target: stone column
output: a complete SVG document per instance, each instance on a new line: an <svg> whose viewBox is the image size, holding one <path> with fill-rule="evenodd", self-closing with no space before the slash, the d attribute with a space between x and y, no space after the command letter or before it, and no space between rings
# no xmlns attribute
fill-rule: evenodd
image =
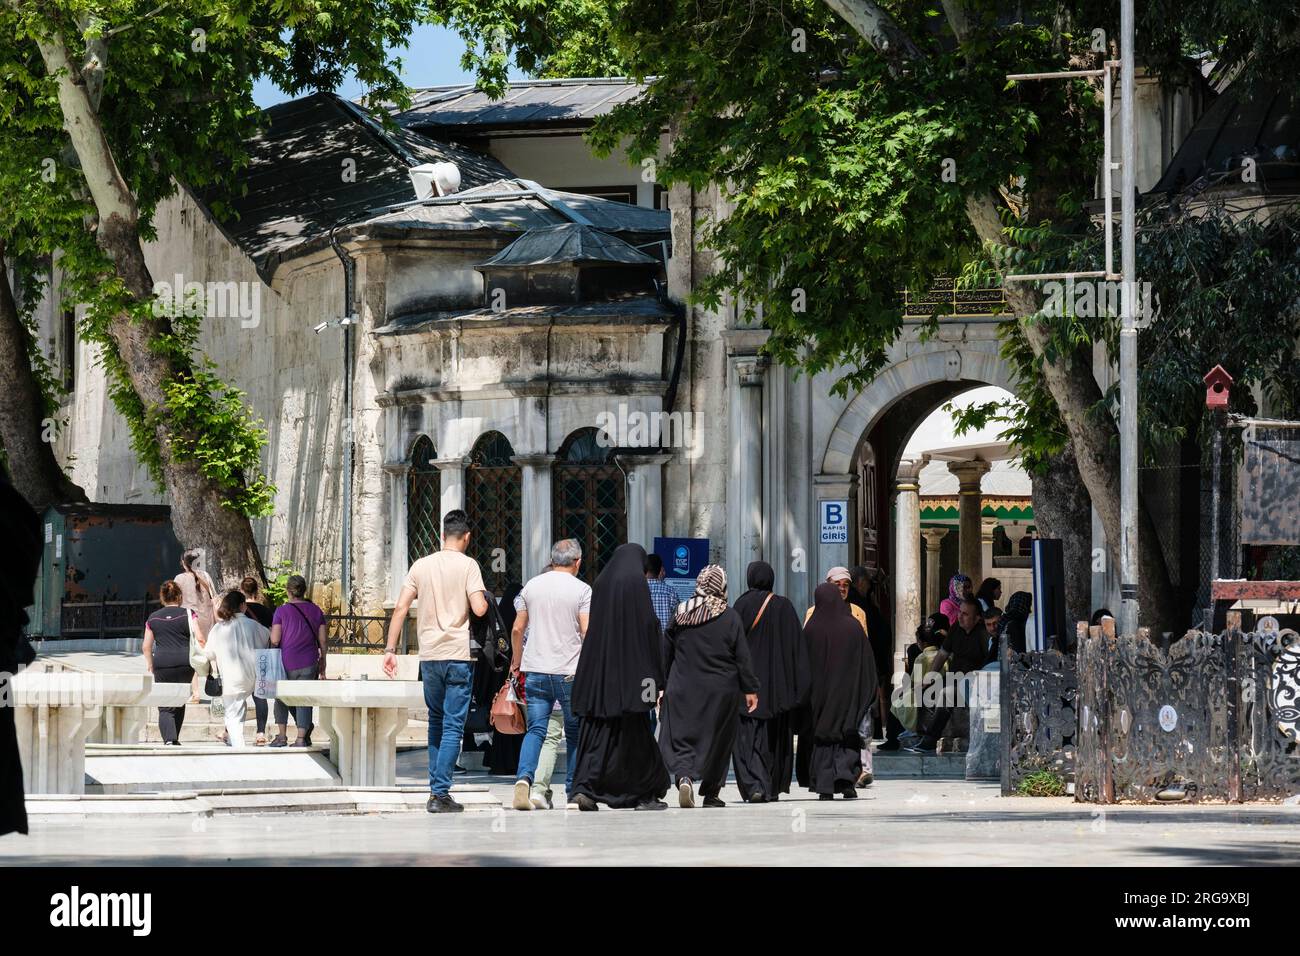
<svg viewBox="0 0 1300 956"><path fill-rule="evenodd" d="M900 463L894 489L896 494L894 522L895 532L894 595L894 674L902 673L905 658L905 648L913 639L920 622L921 600L919 476L926 462L906 460Z"/></svg>
<svg viewBox="0 0 1300 956"><path fill-rule="evenodd" d="M959 479L959 571L972 579L972 587L977 588L983 576L983 566L981 548L981 519L982 501L980 483L983 475L990 470L989 462L976 461L949 462L948 469Z"/></svg>
<svg viewBox="0 0 1300 956"><path fill-rule="evenodd" d="M556 455L540 453L516 455L512 459L521 469L522 572L525 581L539 573L550 560L550 552L552 544L552 468Z"/></svg>
<svg viewBox="0 0 1300 956"><path fill-rule="evenodd" d="M941 592L940 564L941 552L941 542L948 532L948 528L932 527L920 531L926 540L926 565L925 569L926 585L925 615L936 613L944 596Z"/></svg>
<svg viewBox="0 0 1300 956"><path fill-rule="evenodd" d="M670 454L653 455L629 455L619 456L618 462L626 474L626 502L627 542L640 544L649 554L653 551L654 537L662 536L663 466L673 458Z"/></svg>
<svg viewBox="0 0 1300 956"><path fill-rule="evenodd" d="M1000 520L995 517L981 517L981 559L983 576L993 576L993 551L995 532ZM980 582L976 581L974 586L978 588Z"/></svg>
<svg viewBox="0 0 1300 956"><path fill-rule="evenodd" d="M747 355L734 358L735 382L730 455L730 480L727 487L728 541L727 573L731 581L742 582L749 563L763 556L763 434L762 427L763 387L767 362L763 357Z"/></svg>
<svg viewBox="0 0 1300 956"><path fill-rule="evenodd" d="M444 459L436 459L430 462L440 470L440 488L441 506L439 520L439 536L441 536L441 522L450 511L465 508L466 503L465 470L471 460L467 457L453 457Z"/></svg>
<svg viewBox="0 0 1300 956"><path fill-rule="evenodd" d="M407 549L408 502L407 497L410 464L405 462L385 463L384 468L389 489L391 545L388 567L388 601L396 602L409 565Z"/></svg>

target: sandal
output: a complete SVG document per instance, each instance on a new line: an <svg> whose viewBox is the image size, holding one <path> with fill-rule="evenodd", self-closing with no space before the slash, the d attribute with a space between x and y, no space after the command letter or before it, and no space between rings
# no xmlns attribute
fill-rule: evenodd
<svg viewBox="0 0 1300 956"><path fill-rule="evenodd" d="M272 748L279 748L286 747L288 743L286 735L278 735L268 744Z"/></svg>
<svg viewBox="0 0 1300 956"><path fill-rule="evenodd" d="M255 742L255 746L266 746L267 741L265 733L260 732L256 734Z"/></svg>
<svg viewBox="0 0 1300 956"><path fill-rule="evenodd" d="M202 702L200 698L196 695L192 695L187 704L198 704Z"/></svg>

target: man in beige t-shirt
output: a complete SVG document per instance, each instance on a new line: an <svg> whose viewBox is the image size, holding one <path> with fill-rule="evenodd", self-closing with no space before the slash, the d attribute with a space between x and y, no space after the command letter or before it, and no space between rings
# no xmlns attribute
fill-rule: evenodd
<svg viewBox="0 0 1300 956"><path fill-rule="evenodd" d="M428 714L428 759L431 795L426 808L431 812L458 812L464 808L449 796L454 766L460 751L466 717L470 704L474 663L470 643L469 613L481 616L489 610L479 563L466 554L470 536L468 515L458 508L444 516L442 550L418 559L409 570L390 622L383 668L388 677L396 675L396 648L413 602L419 600L416 616L421 677Z"/></svg>

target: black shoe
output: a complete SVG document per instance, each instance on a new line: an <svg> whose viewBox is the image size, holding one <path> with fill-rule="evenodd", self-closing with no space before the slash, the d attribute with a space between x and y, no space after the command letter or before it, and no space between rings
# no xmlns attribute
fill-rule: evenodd
<svg viewBox="0 0 1300 956"><path fill-rule="evenodd" d="M856 799L858 795L855 787L848 787L841 792L844 799Z"/></svg>
<svg viewBox="0 0 1300 956"><path fill-rule="evenodd" d="M584 794L577 794L574 800L580 811L589 811L593 812L599 810L599 806L595 800L589 796Z"/></svg>
<svg viewBox="0 0 1300 956"><path fill-rule="evenodd" d="M937 744L933 741L922 740L916 744L906 748L907 752L921 754L934 754L937 750Z"/></svg>
<svg viewBox="0 0 1300 956"><path fill-rule="evenodd" d="M468 774L469 772L467 768L465 768L458 764L454 765L454 774Z"/></svg>
<svg viewBox="0 0 1300 956"><path fill-rule="evenodd" d="M703 807L708 808L716 808L725 807L726 803L718 797L706 796L703 801Z"/></svg>
<svg viewBox="0 0 1300 956"><path fill-rule="evenodd" d="M750 795L747 802L757 804L767 802L767 801L763 794L757 792Z"/></svg>
<svg viewBox="0 0 1300 956"><path fill-rule="evenodd" d="M819 794L819 801L828 801L833 800L833 794Z"/></svg>
<svg viewBox="0 0 1300 956"><path fill-rule="evenodd" d="M667 810L667 805L663 800L653 799L644 802L637 805L634 809L638 811Z"/></svg>
<svg viewBox="0 0 1300 956"><path fill-rule="evenodd" d="M890 740L876 748L876 752L896 752L902 749L898 740Z"/></svg>
<svg viewBox="0 0 1300 956"><path fill-rule="evenodd" d="M464 807L453 799L448 795L431 795L428 800L426 806L427 811L431 813L450 813L463 812Z"/></svg>

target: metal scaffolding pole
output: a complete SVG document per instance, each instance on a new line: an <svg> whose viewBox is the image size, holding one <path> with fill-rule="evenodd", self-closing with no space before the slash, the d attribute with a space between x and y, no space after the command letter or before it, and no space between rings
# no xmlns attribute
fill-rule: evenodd
<svg viewBox="0 0 1300 956"><path fill-rule="evenodd" d="M1120 561L1121 601L1119 622L1121 634L1136 634L1139 619L1138 596L1139 577L1138 502L1137 334L1135 310L1137 301L1135 249L1136 162L1134 111L1135 81L1134 52L1134 0L1121 0L1120 68L1121 72L1121 243L1122 303L1119 367L1121 405L1120 414L1120 510L1121 524Z"/></svg>

